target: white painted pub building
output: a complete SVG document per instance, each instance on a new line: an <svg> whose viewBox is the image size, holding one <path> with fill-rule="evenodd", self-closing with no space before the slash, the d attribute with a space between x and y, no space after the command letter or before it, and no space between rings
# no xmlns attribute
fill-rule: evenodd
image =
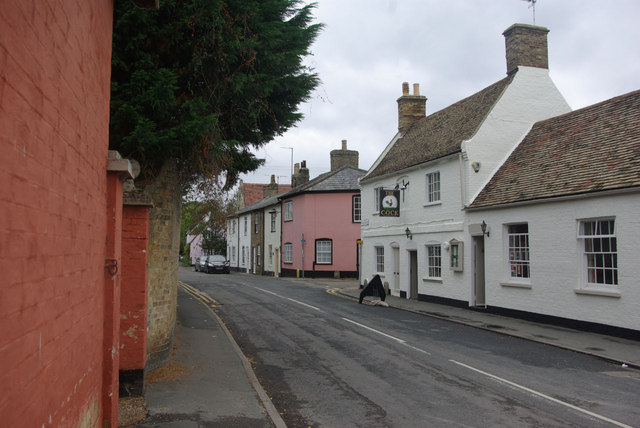
<svg viewBox="0 0 640 428"><path fill-rule="evenodd" d="M438 112L426 116L426 99L415 84L412 95L406 82L398 102L398 132L360 182L362 202L362 284L378 273L392 295L508 313L628 332L640 331L640 100L640 90L573 112L549 76L547 54L547 28L516 23L505 31L507 76L490 86ZM382 215L384 205L398 208Z"/></svg>

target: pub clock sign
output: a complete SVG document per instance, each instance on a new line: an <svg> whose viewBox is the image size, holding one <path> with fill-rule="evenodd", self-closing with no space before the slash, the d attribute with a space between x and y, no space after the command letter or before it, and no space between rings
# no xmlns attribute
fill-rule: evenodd
<svg viewBox="0 0 640 428"><path fill-rule="evenodd" d="M390 190L380 189L380 199L379 215L386 217L399 217L399 200L400 190Z"/></svg>

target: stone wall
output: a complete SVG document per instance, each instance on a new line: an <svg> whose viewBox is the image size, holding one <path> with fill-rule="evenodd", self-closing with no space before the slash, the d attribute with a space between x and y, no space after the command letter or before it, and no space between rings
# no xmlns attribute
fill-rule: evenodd
<svg viewBox="0 0 640 428"><path fill-rule="evenodd" d="M178 263L180 240L181 196L177 167L174 162L169 161L162 169L160 173L153 182L145 184L145 190L155 206L150 210L148 305L147 369L151 370L165 364L168 360L173 342L176 318Z"/></svg>

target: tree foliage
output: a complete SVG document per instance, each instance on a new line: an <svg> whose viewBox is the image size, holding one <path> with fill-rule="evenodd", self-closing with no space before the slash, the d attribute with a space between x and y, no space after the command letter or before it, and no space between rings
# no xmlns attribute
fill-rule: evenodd
<svg viewBox="0 0 640 428"><path fill-rule="evenodd" d="M190 183L201 177L225 176L227 189L234 185L240 173L254 170L262 164L249 150L253 147L260 147L296 124L303 117L297 110L299 104L307 100L319 81L317 75L302 63L322 26L311 22L314 5L303 4L298 0L166 0L157 11L139 10L128 1L117 1L115 6L112 67L110 147L140 162L144 176L153 177L168 158L177 159L181 168L183 183Z"/></svg>

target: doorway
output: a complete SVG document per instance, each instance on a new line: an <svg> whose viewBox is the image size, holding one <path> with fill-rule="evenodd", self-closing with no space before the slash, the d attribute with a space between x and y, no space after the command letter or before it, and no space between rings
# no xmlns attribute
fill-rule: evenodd
<svg viewBox="0 0 640 428"><path fill-rule="evenodd" d="M486 306L485 295L485 259L484 236L473 236L474 258L474 291L473 306Z"/></svg>
<svg viewBox="0 0 640 428"><path fill-rule="evenodd" d="M410 291L409 295L410 299L418 299L418 271L417 250L410 250L409 252L410 278L409 276L410 284Z"/></svg>
<svg viewBox="0 0 640 428"><path fill-rule="evenodd" d="M392 247L393 255L393 290L397 291L400 287L400 253L400 249L396 247Z"/></svg>

